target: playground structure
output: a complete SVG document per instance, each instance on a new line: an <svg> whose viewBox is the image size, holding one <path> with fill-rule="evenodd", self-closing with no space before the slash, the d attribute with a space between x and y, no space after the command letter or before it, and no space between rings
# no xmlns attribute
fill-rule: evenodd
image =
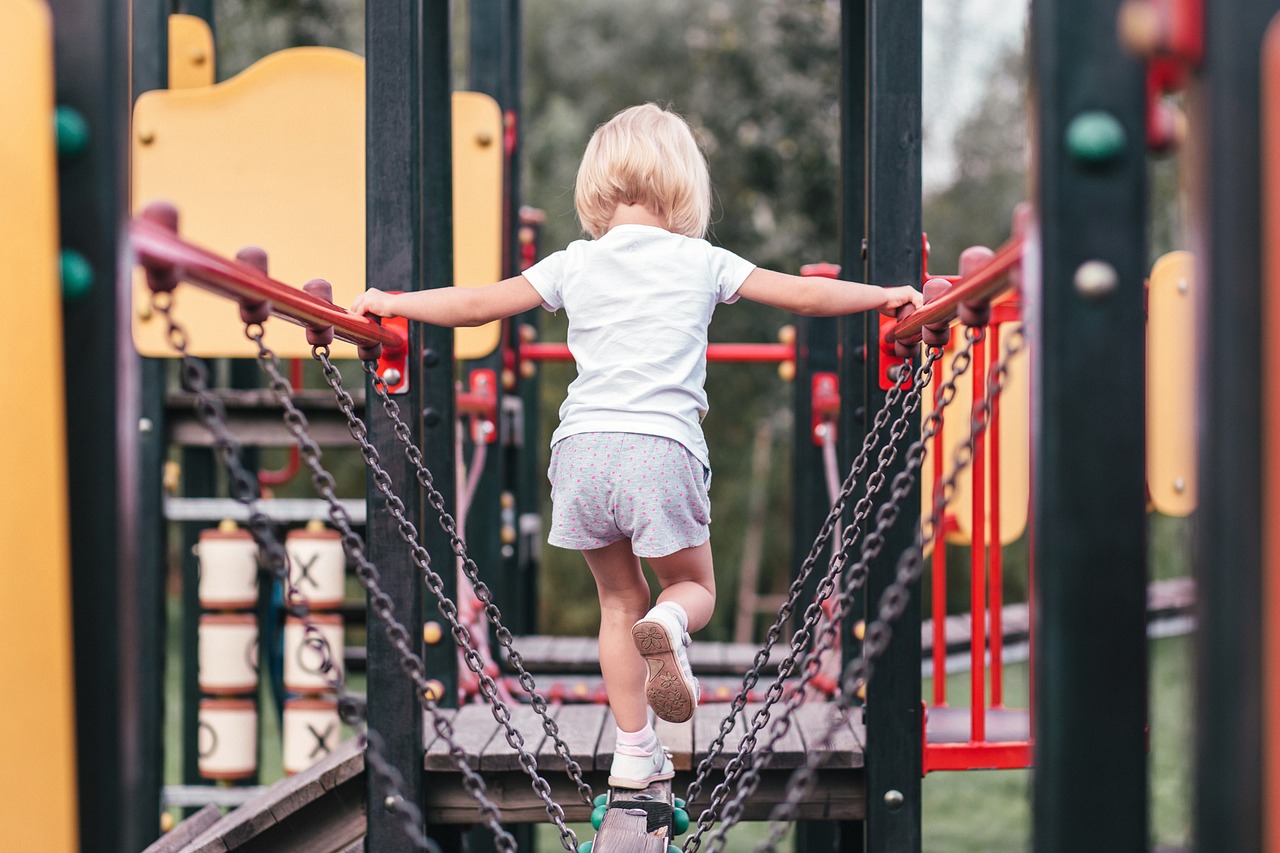
<svg viewBox="0 0 1280 853"><path fill-rule="evenodd" d="M955 745L929 741L921 703L918 583L924 539L943 534L940 496L955 490L960 467L981 465L982 443L961 433L966 463L932 470L934 488L896 479L909 470L915 436L891 431L898 458L882 468L902 520L884 525L878 554L851 540L846 584L865 571L865 619L843 595L834 620L846 640L845 708L865 685L865 707L831 727L825 707L776 694L803 722L756 728L739 744L691 729L683 771L734 752L741 777L759 787L704 791L721 805L706 821L776 817L840 819L804 827L803 849L920 849L920 774L951 767L1037 766L1035 850L1076 849L1081 814L1107 831L1090 846L1127 851L1146 845L1144 606L1147 415L1144 411L1144 143L1162 144L1161 91L1186 84L1196 162L1197 268L1200 352L1220 380L1201 384L1200 476L1160 476L1152 500L1200 499L1201 697L1197 775L1198 850L1277 850L1274 684L1262 675L1276 645L1263 603L1276 593L1265 581L1271 417L1260 392L1263 259L1257 189L1272 126L1239 127L1271 102L1275 47L1258 41L1273 11L1253 2L1202 10L1192 1L1155 6L1036 2L1032 16L1038 98L1036 196L1008 245L971 265L924 311L896 322L801 323L795 344L758 353L795 363L798 423L831 428L830 375L837 375L842 451L850 460L886 437L880 411L912 431L921 427L901 405L929 374L904 387L898 342L982 308L1000 291L1015 285L1028 319L991 339L957 326L970 367L978 437L992 426L1014 350L1030 344L1035 446L1031 519L1036 585L1034 730L996 738L976 712ZM54 638L5 681L55 685L39 714L15 720L33 742L6 771L37 762L51 772L4 790L13 815L47 814L28 848L142 849L159 826L158 665L162 563L158 483L164 451L163 364L136 356L127 330L111 272L138 262L148 273L133 283L166 345L189 341L181 309L192 290L176 281L196 279L238 302L263 364L294 346L310 357L325 328L365 350L367 443L399 493L373 492L363 526L364 558L376 568L367 644L369 752L348 746L232 824L248 840L350 837L330 849L412 849L422 825L447 848L462 843L457 824L488 823L500 848L504 833L485 798L509 821L581 816L599 806L581 792L611 745L575 733L610 730L602 708L560 704L504 722L482 704L439 715L457 693L459 657L446 638L455 576L421 564L452 567L462 539L432 516L455 505L453 470L455 413L476 410L497 420L502 395L523 395L521 362L554 354L503 328L501 354L471 356L492 379L455 398L451 331L381 328L267 277L260 254L231 261L175 238L172 214L154 207L128 225L126 139L148 146L148 128L129 125L125 14L112 4L53 2L51 26L40 2L14 6L3 55L20 68L58 69L60 199L52 204L53 145L46 132L52 75L41 75L10 134L22 219L7 223L25 239L1 244L10 268L52 284L51 253L16 248L63 245L61 311L41 291L21 305L32 341L66 340L65 416L56 382L45 387L27 431L12 434L37 470L21 480L70 482L5 520L36 514L53 553L18 550L32 532L7 526L4 543L25 564L57 564L37 596L5 590L6 640L13 646L37 630ZM514 269L520 241L501 236L490 251L458 249L447 226L457 144L449 120L447 10L370 8L367 33L367 279L443 287L460 281L451 258L486 256ZM845 161L868 164L846 174L843 267L876 282L926 279L919 219L919 9L875 1L845 4ZM462 546L480 567L519 635L531 629L517 578L528 550L516 536L473 537ZM133 4L133 94L163 88L167 10ZM986 644L981 572L974 573L973 695L985 693L987 651L996 707L1001 606L994 596ZM473 2L473 54L512 49L516 18L502 4ZM512 79L488 80L504 122L480 147L503 151L509 185L519 148L505 144L518 111ZM819 486L809 485L811 508L795 525L800 547L844 524ZM475 492L470 511L498 517L531 504L488 483ZM980 564L986 518L1001 519L973 478L969 533ZM798 428L797 469L822 470L815 435ZM744 728L756 717L749 676L731 706ZM1149 68L1125 53L1113 33L1120 19L1129 41L1155 54ZM831 762L825 779L791 775L817 753ZM1018 324L1018 305L995 301L993 325ZM818 577L799 577L796 601L814 601ZM933 620L932 653L945 649L945 611ZM75 747L71 738L71 637L75 637ZM924 365L955 361L928 338ZM498 231L515 235L514 202L506 201ZM403 675L409 645L421 658L420 679ZM393 393L400 412L435 414L396 422L385 403ZM421 533L416 549L402 547L406 519ZM291 383L275 374L270 388L285 400ZM266 306L308 330L266 319ZM252 528L255 494L241 492ZM472 752L458 742L467 731L480 743ZM315 838L290 836L310 821ZM767 659L745 664L759 679Z"/></svg>

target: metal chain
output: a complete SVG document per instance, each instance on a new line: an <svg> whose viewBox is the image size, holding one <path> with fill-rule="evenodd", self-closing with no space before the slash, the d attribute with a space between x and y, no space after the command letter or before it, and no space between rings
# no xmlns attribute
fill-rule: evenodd
<svg viewBox="0 0 1280 853"><path fill-rule="evenodd" d="M543 729L554 743L556 752L566 764L566 771L577 787L580 798L586 805L593 802L593 791L585 780L581 767L560 735L559 726L549 713L547 700L538 692L534 679L525 666L522 656L514 646L514 636L502 621L502 616L489 588L480 578L477 564L469 555L455 518L448 512L444 496L435 486L433 474L424 463L422 451L413 440L409 425L401 415L399 406L391 397L385 381L377 374L376 361L364 360L363 367L382 403L408 458L415 468L417 480L426 491L429 503L438 514L440 526L449 538L452 551L459 559L461 567L473 586L474 593L483 606L486 617L495 630L495 636L517 673L520 685L530 697L530 705L542 720Z"/></svg>
<svg viewBox="0 0 1280 853"><path fill-rule="evenodd" d="M346 417L350 433L359 443L362 455L378 489L385 497L387 510L396 523L399 533L410 549L412 560L422 573L426 584L434 596L468 667L477 677L481 694L490 705L494 718L503 729L508 743L517 753L517 760L532 783L532 787L544 804L546 813L559 831L562 844L569 853L575 853L578 845L576 834L567 825L563 809L553 798L550 785L538 771L536 758L526 747L523 734L511 724L511 710L499 694L496 682L485 670L483 660L476 649L469 630L460 620L456 603L446 595L442 576L432 568L430 555L420 542L417 529L407 516L403 501L395 492L390 475L381 465L379 452L369 440L367 426L356 413L353 399L343 386L340 373L330 358L328 346L313 346L313 356L322 363L324 379L336 396L339 407ZM280 381L286 381L281 373Z"/></svg>
<svg viewBox="0 0 1280 853"><path fill-rule="evenodd" d="M364 540L355 530L351 518L337 497L335 479L322 463L320 446L309 433L308 419L295 403L291 383L282 373L277 355L264 344L262 326L253 323L246 328L246 335L258 345L258 364L268 376L271 390L285 411L284 422L298 444L302 459L310 470L313 487L329 506L328 513L356 567L356 576L369 597L369 609L385 624L385 634L397 653L401 668L414 684L417 701L429 715L437 735L448 745L450 755L462 774L464 786L477 802L485 822L494 834L496 846L504 853L516 853L516 840L502 827L500 810L488 797L484 781L470 765L464 749L457 743L452 725L447 716L441 713L425 673L425 665L411 645L414 635L397 618L394 612L394 602L380 586L380 573L366 555ZM397 814L405 814L407 810L396 808Z"/></svg>
<svg viewBox="0 0 1280 853"><path fill-rule="evenodd" d="M983 399L972 408L968 438L954 450L952 469L936 490L930 516L919 526L911 545L901 554L896 567L894 580L882 593L877 610L877 618L866 630L862 656L850 661L841 677L842 692L837 701L838 713L809 754L805 764L794 772L787 785L787 797L772 810L770 835L755 848L759 851L775 851L795 815L796 808L812 788L816 775L812 756L825 751L836 731L846 723L851 703L850 696L871 680L874 663L886 650L892 636L893 624L901 617L910 598L912 585L918 581L923 571L923 544L928 541L954 495L959 475L971 465L978 439L986 429L996 400L1002 392L1008 377L1009 363L1025 348L1025 328L1020 323L1006 338L1003 355L989 370L987 387ZM967 336L972 342L982 338L982 329L970 329Z"/></svg>
<svg viewBox="0 0 1280 853"><path fill-rule="evenodd" d="M754 791L761 771L774 744L789 730L792 716L803 700L805 690L820 669L823 656L835 647L846 601L853 586L850 574L843 578L835 615L823 625L817 643L809 647L813 629L821 612L820 606L810 605L812 616L794 640L789 671L780 670L771 688L765 705L754 714L752 730L739 747L738 756L726 767L724 781L719 785L709 807L700 818L698 836L706 832L718 816L724 822L711 839L710 850L723 848L726 830L739 820L746 798L742 791L744 785ZM827 595L848 563L862 523L870 514L875 497L885 484L887 470L897 457L898 448L911 426L911 419L921 404L923 392L931 380L935 363L941 355L941 349L928 347L925 362L917 369L911 390L904 398L901 412L890 428L888 440L878 455L876 469L868 479L864 493L855 506L851 522L842 532L840 549L828 571ZM780 716L774 720L766 743L753 752L760 731L769 724L772 707L783 695L782 681L793 672L800 672L799 682L792 685ZM735 783L740 787L721 816L718 811ZM686 850L697 850L702 839L695 837L686 842ZM796 655L801 655L800 664L794 664Z"/></svg>
<svg viewBox="0 0 1280 853"><path fill-rule="evenodd" d="M288 568L288 553L277 536L271 521L258 505L259 485L256 476L244 466L241 445L228 428L225 406L220 398L210 390L207 367L189 354L187 333L172 315L172 295L166 292L152 292L151 305L166 321L168 342L181 357L183 384L195 393L197 415L212 435L218 456L228 475L229 490L233 498L246 507L249 515L249 530L265 559L266 568L284 585L288 612L303 622L303 645L321 657L317 669L337 698L340 717L344 723L361 732L366 762L371 766L386 765L377 733L367 729L364 702L347 691L342 669L334 664L333 651L327 639L311 618L305 599L294 584ZM420 814L401 812L400 825L407 838L419 849L428 849L427 841L422 835ZM378 776L389 797L405 803L410 802L402 795L403 783L392 777Z"/></svg>
<svg viewBox="0 0 1280 853"><path fill-rule="evenodd" d="M735 726L738 716L743 713L750 691L758 682L773 649L802 594L817 562L842 514L847 501L852 495L857 479L865 470L866 464L878 441L891 410L903 392L903 385L896 382L886 395L884 404L874 417L872 427L864 438L863 445L796 575L774 621L768 630L763 645L756 652L751 666L744 675L742 683L705 756L699 764L695 777L688 787L685 798L687 803L695 803L711 771L715 758L723 752L726 739ZM828 581L835 560L833 556L826 575L819 584L815 600L820 602L832 590ZM699 821L699 828L692 839L696 846L699 834L704 830L702 823L705 811Z"/></svg>

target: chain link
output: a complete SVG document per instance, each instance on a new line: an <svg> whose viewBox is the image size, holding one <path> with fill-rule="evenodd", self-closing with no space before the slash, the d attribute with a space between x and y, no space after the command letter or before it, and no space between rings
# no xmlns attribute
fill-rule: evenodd
<svg viewBox="0 0 1280 853"><path fill-rule="evenodd" d="M207 367L189 354L187 333L172 315L172 294L165 292L152 292L152 308L165 318L167 339L181 358L183 385L195 393L197 415L212 435L219 460L227 471L229 490L233 498L246 507L249 515L249 529L264 559L265 567L283 585L287 612L303 621L303 645L320 657L316 668L338 700L339 714L343 722L360 732L367 764L371 767L387 766L380 737L365 727L365 702L347 691L342 669L334 664L333 651L325 636L311 618L307 603L293 582L289 569L287 551L276 534L271 521L258 505L259 485L255 476L244 465L241 445L228 428L225 404L210 388ZM422 833L420 813L400 812L400 825L407 838L419 849L429 849L429 842ZM403 794L403 780L386 774L374 773L388 796L409 804Z"/></svg>
<svg viewBox="0 0 1280 853"><path fill-rule="evenodd" d="M518 763L531 780L533 789L544 803L546 813L559 831L562 844L569 853L575 853L578 845L576 834L567 825L563 809L552 797L550 785L538 771L536 757L526 749L523 734L511 724L511 710L499 695L496 681L485 671L484 662L476 649L469 630L460 620L456 603L447 595L441 575L432 568L430 555L420 542L417 529L407 517L404 502L395 492L390 475L381 464L379 450L369 441L367 425L356 413L353 399L343 386L340 373L330 358L328 346L313 346L313 356L322 364L325 381L330 386L347 421L350 432L360 445L361 453L377 487L384 497L386 509L396 523L400 536L410 548L412 562L420 569L427 586L434 596L467 666L477 677L481 694L490 705L494 718L503 729L507 742L517 754ZM275 365L275 371L282 383L286 381Z"/></svg>
<svg viewBox="0 0 1280 853"><path fill-rule="evenodd" d="M923 547L954 496L959 475L970 466L980 437L987 427L995 401L1002 392L1008 377L1009 364L1025 347L1025 329L1020 323L1007 337L1002 357L989 369L987 388L982 400L973 406L968 437L954 450L952 469L936 490L930 516L919 525L911 544L899 557L893 582L884 590L878 603L876 620L866 630L862 655L850 661L842 675L836 715L808 755L806 763L794 772L787 786L787 796L773 811L769 836L756 847L757 851L775 851L795 815L797 807L809 793L816 777L813 756L824 753L836 731L847 723L853 695L870 681L875 661L885 652L892 637L893 625L901 616L910 600L911 588L924 572ZM984 337L982 329L969 327L965 336L969 347ZM899 503L905 495L895 490L893 500ZM914 444L908 454L910 459L917 448Z"/></svg>
<svg viewBox="0 0 1280 853"><path fill-rule="evenodd" d="M542 721L543 729L553 742L557 753L565 763L566 771L577 787L578 793L584 804L590 805L593 800L592 789L585 780L581 767L560 735L559 726L549 713L547 700L538 692L534 679L525 666L522 656L514 646L514 636L502 621L502 616L489 588L480 578L477 564L469 555L455 518L448 512L444 497L434 484L434 477L424 462L421 448L414 443L409 425L401 415L399 406L392 398L385 382L377 373L376 362L365 360L363 367L389 418L408 458L415 468L417 480L426 491L428 502L438 515L440 526L449 538L451 548L464 572L473 585L473 590L495 632L495 637L506 653L511 666L516 670L521 688L530 696L530 705Z"/></svg>
<svg viewBox="0 0 1280 853"><path fill-rule="evenodd" d="M867 481L863 495L854 507L851 523L842 530L840 549L834 557L814 603L810 605L805 624L795 635L790 656L779 669L766 697L765 705L753 715L752 729L739 745L738 753L725 769L724 779L713 794L712 802L700 817L698 832L686 842L686 850L697 851L701 844L701 837L719 816L724 823L711 838L709 850L722 850L727 829L739 820L749 793L743 793L744 786L754 792L761 771L773 746L789 730L793 713L802 702L805 690L820 670L823 657L835 647L847 598L856 586L846 574L836 604L836 611L823 627L816 644L811 648L812 632L821 614L820 601L830 594L848 562L862 522L869 516L875 497L885 484L887 471L897 457L898 447L910 428L912 417L919 408L923 392L932 378L934 364L942 354L939 348L927 348L925 361L916 371L910 390L902 399L902 410L890 428L888 440L877 456L877 466ZM785 694L787 700L780 717L774 719L767 742L755 750L759 733L770 721L772 707ZM878 443L885 419L877 418L864 441L864 451ZM720 809L736 781L739 788L721 816ZM785 691L783 681L797 671L800 680ZM886 405L881 411L888 411L890 400L886 394ZM911 370L909 361L903 367Z"/></svg>

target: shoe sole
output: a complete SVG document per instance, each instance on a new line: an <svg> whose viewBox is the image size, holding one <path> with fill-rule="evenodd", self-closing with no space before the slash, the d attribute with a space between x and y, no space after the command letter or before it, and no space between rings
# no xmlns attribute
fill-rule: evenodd
<svg viewBox="0 0 1280 853"><path fill-rule="evenodd" d="M674 770L667 773L658 773L645 779L641 780L610 776L608 779L608 785L613 788L624 788L630 790L642 790L648 787L655 782L669 780L674 778Z"/></svg>
<svg viewBox="0 0 1280 853"><path fill-rule="evenodd" d="M646 690L647 701L659 718L669 722L681 723L691 719L696 703L696 688L685 679L666 629L662 623L652 620L641 620L632 627L633 641L648 667Z"/></svg>

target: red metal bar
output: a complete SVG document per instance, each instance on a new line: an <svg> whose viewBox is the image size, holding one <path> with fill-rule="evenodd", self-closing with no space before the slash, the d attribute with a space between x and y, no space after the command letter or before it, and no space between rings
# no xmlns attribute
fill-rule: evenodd
<svg viewBox="0 0 1280 853"><path fill-rule="evenodd" d="M986 435L984 431L973 436L974 446L971 468L972 511L970 565L971 577L971 740L977 742L985 741L985 708L986 584L985 535L986 522L985 499L985 456L984 447ZM984 340L979 340L973 346L972 377L972 402L975 409L985 397L986 346Z"/></svg>
<svg viewBox="0 0 1280 853"><path fill-rule="evenodd" d="M926 744L924 758L924 772L944 770L1010 769L1031 767L1032 746L1030 742L1015 741L1008 742Z"/></svg>
<svg viewBox="0 0 1280 853"><path fill-rule="evenodd" d="M1003 708L1003 675L1002 576L1003 570L1000 519L1000 394L993 397L989 426L989 452L988 459L990 506L989 588L991 629L990 634L991 674L991 707ZM991 353L993 361L999 358L999 324L993 320L988 327Z"/></svg>
<svg viewBox="0 0 1280 853"><path fill-rule="evenodd" d="M383 346L388 349L405 349L408 343L402 336L364 316L354 315L339 307L275 280L248 265L230 260L186 241L162 226L141 218L133 218L129 227L132 246L139 262L152 268L171 267L177 270L182 280L244 304L270 303L271 314L312 329L333 328L335 337L363 347Z"/></svg>
<svg viewBox="0 0 1280 853"><path fill-rule="evenodd" d="M772 362L776 363L795 360L795 348L793 344L741 343L710 343L707 350L707 360L711 362L756 363ZM550 342L526 342L521 345L521 357L533 361L572 361L573 358L566 343Z"/></svg>
<svg viewBox="0 0 1280 853"><path fill-rule="evenodd" d="M958 306L962 303L980 303L990 299L1009 287L1008 275L1021 260L1023 247L1023 237L1015 236L1000 247L990 262L971 274L962 278L948 293L897 322L889 332L893 340L905 340L919 334L924 325L952 320L957 314Z"/></svg>
<svg viewBox="0 0 1280 853"><path fill-rule="evenodd" d="M946 707L946 596L947 570L945 534L946 524L945 510L942 514L935 517L933 529L932 586L933 637L932 642L934 706ZM944 446L942 429L938 429L931 441L932 447L928 450L932 457L933 479L933 491L931 507L935 508L939 505L944 475ZM932 381L934 411L941 406L942 360L934 362Z"/></svg>

